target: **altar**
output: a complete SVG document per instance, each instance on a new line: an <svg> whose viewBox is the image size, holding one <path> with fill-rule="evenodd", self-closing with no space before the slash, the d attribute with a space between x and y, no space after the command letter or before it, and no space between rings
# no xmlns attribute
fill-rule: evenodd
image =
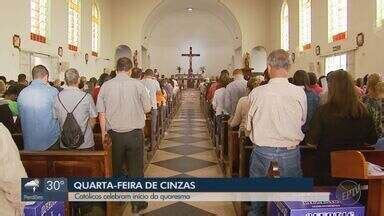
<svg viewBox="0 0 384 216"><path fill-rule="evenodd" d="M202 74L176 74L175 77L183 88L198 88L199 84L204 81L204 76L203 78Z"/></svg>

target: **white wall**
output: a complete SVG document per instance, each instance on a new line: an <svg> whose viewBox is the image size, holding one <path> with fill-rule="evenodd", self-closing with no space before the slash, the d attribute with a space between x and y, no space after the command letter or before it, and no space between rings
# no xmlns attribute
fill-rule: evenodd
<svg viewBox="0 0 384 216"><path fill-rule="evenodd" d="M162 0L147 0L143 1L131 0L99 0L102 20L101 45L100 57L95 58L90 55L90 62L85 65L84 54L91 52L91 0L83 0L82 29L80 51L76 53L67 50L67 9L66 0L52 0L51 10L50 31L47 44L43 44L29 40L30 27L29 20L30 9L28 0L14 0L3 2L0 12L4 18L0 20L0 74L15 79L20 71L22 62L19 51L12 46L12 37L14 33L20 35L22 40L22 50L42 53L51 56L57 62L57 48L61 45L64 49L64 57L59 61L68 61L71 67L79 69L82 74L89 77L100 74L105 67L113 68L114 53L116 46L123 44L128 45L131 49L139 51L139 64L142 65L142 31L146 19ZM356 35L362 31L365 35L366 44L350 55L353 60L350 65L351 71L355 76L362 76L367 73L383 72L381 64L384 58L381 52L384 48L384 29L377 29L375 24L376 12L376 0L348 0L348 39L344 41L335 43L328 43L327 36L327 1L312 0L312 49L303 52L299 52L299 11L298 0L288 0L290 15L290 51L296 53L296 61L291 69L291 73L298 69L310 70L310 64L315 65L320 64L320 70L316 71L320 76L324 71L324 56L334 54L331 47L340 44L343 52L356 48L355 41ZM264 46L268 52L274 49L280 48L280 11L283 0L220 0L220 3L229 9L239 24L241 31L241 52L226 51L226 47L218 44L216 49L208 45L221 53L208 51L206 55L213 55L224 59L222 66L232 63L233 55L237 66L242 64L241 56L258 46ZM185 58L176 59L176 62L172 62L160 53L155 51L165 47L160 44L153 44L148 50L146 56L150 56L143 64L155 65L162 61L168 61L170 66L163 71L174 71L176 64L188 64ZM182 46L169 47L168 57L177 55L182 52L188 52L187 44ZM318 44L321 48L322 56L315 56L314 49ZM167 30L172 34L178 30L173 26L168 26ZM200 48L196 46L194 51L203 53L205 47ZM224 57L221 52L229 52ZM209 67L216 68L205 63ZM209 56L210 60L215 61Z"/></svg>
<svg viewBox="0 0 384 216"><path fill-rule="evenodd" d="M264 71L267 67L267 53L265 48L261 46L260 46L253 48L250 54L251 56L251 62L250 60L251 68L255 69L254 70L254 72L264 72Z"/></svg>
<svg viewBox="0 0 384 216"><path fill-rule="evenodd" d="M311 62L315 64L320 63L320 71L317 71L319 76L324 74L324 62L325 56L334 54L332 48L337 45L341 45L342 48L340 52L351 50L356 48L356 35L362 31L365 35L365 42L364 46L351 53L350 62L350 72L356 77L361 77L368 73L383 73L383 68L381 62L384 62L384 56L381 51L384 49L384 29L377 29L375 24L376 20L376 0L348 0L348 39L344 41L333 43L328 43L328 37L327 0L320 1L312 0L312 49L303 52L299 52L299 0L288 0L290 16L290 52L296 52L296 61L291 69L291 75L298 69L302 69L309 70L309 66ZM280 11L283 0L271 0L269 4L270 12L270 35L268 44L271 49L276 49L280 48ZM313 51L318 44L321 48L321 56L316 56Z"/></svg>
<svg viewBox="0 0 384 216"><path fill-rule="evenodd" d="M194 10L192 13L186 10L182 10L168 15L158 22L153 30L149 42L149 49L153 60L151 63L151 68L158 68L160 73L168 76L177 73L176 67L181 65L182 69L181 73L188 73L189 65L189 57L183 57L180 55L189 53L189 47L192 46L193 53L202 55L199 57L193 57L193 67L194 73L201 73L200 67L206 66L206 75L210 76L219 73L222 69L227 69L231 62L231 56L234 55L233 46L234 42L230 32L219 18L207 12ZM168 28L172 25L172 29Z"/></svg>
<svg viewBox="0 0 384 216"><path fill-rule="evenodd" d="M27 52L36 52L51 56L52 60L53 68L56 68L56 62L59 61L69 62L70 66L78 69L81 74L88 77L97 76L102 73L104 68L110 68L112 62L105 59L113 59L113 49L111 46L111 1L107 0L98 0L101 16L101 46L99 56L96 58L91 55L92 46L91 41L91 0L82 0L82 11L81 44L78 52L73 52L67 49L67 0L51 0L49 30L48 40L46 44L41 43L30 40L30 1L26 0L13 0L11 1L4 1L0 9L0 13L3 17L0 21L1 30L0 35L0 74L7 76L8 79L16 79L20 71L20 64L22 63L19 50L13 48L12 41L13 34L21 35L21 50ZM57 54L57 50L60 46L64 48L64 53L63 58L59 58ZM90 57L88 64L85 64L84 56L88 52ZM51 71L52 78L57 77L56 71Z"/></svg>

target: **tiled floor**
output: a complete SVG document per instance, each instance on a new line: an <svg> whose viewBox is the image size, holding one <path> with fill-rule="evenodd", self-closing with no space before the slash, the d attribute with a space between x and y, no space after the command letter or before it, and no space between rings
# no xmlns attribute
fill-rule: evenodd
<svg viewBox="0 0 384 216"><path fill-rule="evenodd" d="M218 161L213 147L210 143L205 121L199 105L199 95L198 91L192 90L188 90L183 93L183 98L181 110L173 121L168 133L165 137L147 169L145 173L146 177L179 177L183 178L198 177L222 177L221 171L218 165ZM231 202L224 202L220 203L216 202L194 202L190 203L176 202L151 202L148 207L144 212L144 216L209 216L213 215L224 216L231 216L236 215Z"/></svg>

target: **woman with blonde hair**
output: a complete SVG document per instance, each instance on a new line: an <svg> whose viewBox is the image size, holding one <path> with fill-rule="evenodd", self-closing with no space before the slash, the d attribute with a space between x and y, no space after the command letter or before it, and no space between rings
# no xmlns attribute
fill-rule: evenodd
<svg viewBox="0 0 384 216"><path fill-rule="evenodd" d="M366 96L363 97L363 102L365 105L367 109L369 114L373 120L379 140L378 139L377 145L380 149L381 147L379 146L384 146L384 112L383 83L379 74L373 74L368 77L367 86L367 92Z"/></svg>
<svg viewBox="0 0 384 216"><path fill-rule="evenodd" d="M263 76L257 76L249 79L247 83L247 92L248 92L247 96L240 98L237 105L234 116L231 120L229 125L233 128L240 126L239 131L244 131L246 136L250 135L248 134L250 133L246 131L246 120L250 106L250 104L248 96L251 91L255 88L261 85L261 84L264 80Z"/></svg>
<svg viewBox="0 0 384 216"><path fill-rule="evenodd" d="M315 185L329 185L338 184L331 178L330 171L330 152L338 150L345 150L361 148L367 144L372 145L377 142L377 133L373 121L363 103L359 100L352 77L345 70L340 70L334 72L329 82L328 99L326 103L319 107L312 121L308 135L308 142L317 146L315 164L322 164L316 168L315 181Z"/></svg>
<svg viewBox="0 0 384 216"><path fill-rule="evenodd" d="M376 87L378 83L382 81L381 76L379 74L375 73L370 75L369 75L367 80L366 93L368 95L371 97L377 97L377 91Z"/></svg>

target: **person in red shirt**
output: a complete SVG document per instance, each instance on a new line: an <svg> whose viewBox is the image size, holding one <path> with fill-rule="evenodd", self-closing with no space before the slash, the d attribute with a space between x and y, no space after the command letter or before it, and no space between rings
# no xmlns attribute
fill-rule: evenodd
<svg viewBox="0 0 384 216"><path fill-rule="evenodd" d="M213 97L215 92L219 87L218 77L217 76L210 86L207 92L206 96L206 100L208 101L212 101Z"/></svg>
<svg viewBox="0 0 384 216"><path fill-rule="evenodd" d="M95 103L97 102L97 98L100 91L101 86L107 81L111 79L111 76L109 74L105 73L103 73L99 78L98 83L94 88L92 93L92 97L93 97Z"/></svg>
<svg viewBox="0 0 384 216"><path fill-rule="evenodd" d="M312 73L308 73L309 78L310 82L310 84L309 88L319 96L322 91L322 86L321 88L317 82L317 77L315 73L311 72Z"/></svg>
<svg viewBox="0 0 384 216"><path fill-rule="evenodd" d="M212 100L214 96L215 91L220 88L221 88L219 84L218 80L222 78L221 77L225 76L229 77L229 71L227 70L222 70L220 76L220 78L218 77L217 76L215 82L212 83L207 92L207 93L206 97L207 101L212 101Z"/></svg>

